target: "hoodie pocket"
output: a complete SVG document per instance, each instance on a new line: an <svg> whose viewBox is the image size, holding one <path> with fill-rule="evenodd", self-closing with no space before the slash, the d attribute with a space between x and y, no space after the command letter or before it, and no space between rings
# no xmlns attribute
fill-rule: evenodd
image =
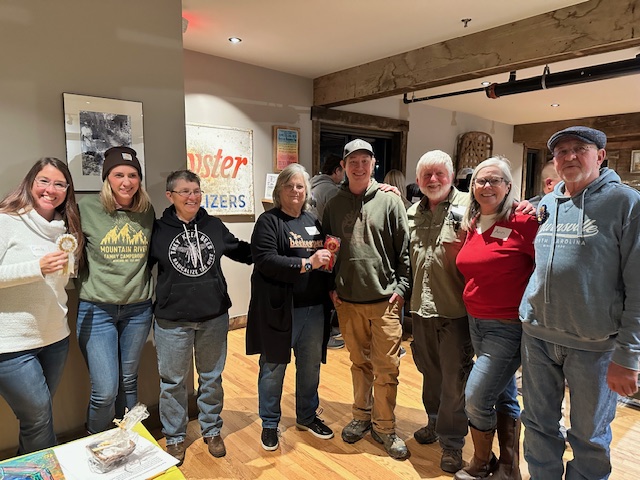
<svg viewBox="0 0 640 480"><path fill-rule="evenodd" d="M210 280L171 285L169 295L159 304L160 308L159 317L174 320L179 320L183 319L187 321L198 319L212 318L223 313L228 309L229 303L228 296L222 292L217 282L214 279Z"/></svg>

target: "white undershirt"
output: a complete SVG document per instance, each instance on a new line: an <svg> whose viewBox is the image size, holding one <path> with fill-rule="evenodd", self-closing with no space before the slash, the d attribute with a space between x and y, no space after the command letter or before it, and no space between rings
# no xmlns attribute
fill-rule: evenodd
<svg viewBox="0 0 640 480"><path fill-rule="evenodd" d="M476 228L477 234L481 234L491 228L495 224L495 220L497 216L497 212L496 214L484 215L481 214L477 223Z"/></svg>

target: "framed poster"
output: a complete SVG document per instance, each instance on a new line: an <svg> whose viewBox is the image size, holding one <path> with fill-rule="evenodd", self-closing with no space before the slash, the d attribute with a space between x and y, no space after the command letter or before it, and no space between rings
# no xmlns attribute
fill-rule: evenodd
<svg viewBox="0 0 640 480"><path fill-rule="evenodd" d="M299 128L280 126L273 126L273 138L274 172L280 172L288 165L292 163L299 163Z"/></svg>
<svg viewBox="0 0 640 480"><path fill-rule="evenodd" d="M104 153L108 148L115 146L127 146L135 149L143 171L143 183L145 168L142 102L121 100L67 93L63 93L67 163L73 178L76 191L99 191L103 184L101 176Z"/></svg>
<svg viewBox="0 0 640 480"><path fill-rule="evenodd" d="M631 152L631 156L630 171L632 173L640 173L640 150L635 150Z"/></svg>
<svg viewBox="0 0 640 480"><path fill-rule="evenodd" d="M195 124L186 124L187 168L200 176L203 194L201 204L211 215L219 216L228 215L254 215L253 148L253 131L229 127Z"/></svg>

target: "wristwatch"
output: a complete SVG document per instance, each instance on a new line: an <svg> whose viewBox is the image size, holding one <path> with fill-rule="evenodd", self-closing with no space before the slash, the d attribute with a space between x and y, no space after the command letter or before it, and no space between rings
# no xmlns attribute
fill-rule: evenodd
<svg viewBox="0 0 640 480"><path fill-rule="evenodd" d="M304 265L305 274L307 272L311 272L313 268L312 264L311 263L308 259L306 259L306 263Z"/></svg>

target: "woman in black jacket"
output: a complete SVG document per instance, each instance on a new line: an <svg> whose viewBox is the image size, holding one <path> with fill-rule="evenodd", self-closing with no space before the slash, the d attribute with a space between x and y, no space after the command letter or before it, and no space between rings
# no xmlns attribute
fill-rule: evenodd
<svg viewBox="0 0 640 480"><path fill-rule="evenodd" d="M319 438L328 439L333 437L333 431L315 414L319 404L318 389L321 362L326 361L326 347L329 335L330 300L328 294L332 279L330 274L318 270L321 266L328 265L332 254L323 248L324 238L320 224L316 217L308 212L310 189L309 176L300 164L290 164L279 175L273 192L274 208L262 214L257 220L252 237L252 251L255 264L251 280L252 288L247 327L247 354L260 353L260 371L258 380L259 410L263 428L260 442L265 450L278 449L278 426L281 416L280 402L286 367L290 360L292 347L296 358L296 427L308 431Z"/></svg>
<svg viewBox="0 0 640 480"><path fill-rule="evenodd" d="M149 257L150 265L158 264L158 273L154 311L156 319L154 330L161 383L159 410L168 452L182 462L185 454L184 442L188 421L187 380L194 352L199 385L197 402L199 411L198 418L204 440L211 455L221 457L227 453L220 432L223 423L220 415L223 405L222 372L226 361L229 320L228 311L231 304L220 262L222 254L240 263L252 264L250 244L236 238L218 218L209 215L201 206L200 178L193 172L183 170L169 174L166 185L166 196L172 204L154 224Z"/></svg>

